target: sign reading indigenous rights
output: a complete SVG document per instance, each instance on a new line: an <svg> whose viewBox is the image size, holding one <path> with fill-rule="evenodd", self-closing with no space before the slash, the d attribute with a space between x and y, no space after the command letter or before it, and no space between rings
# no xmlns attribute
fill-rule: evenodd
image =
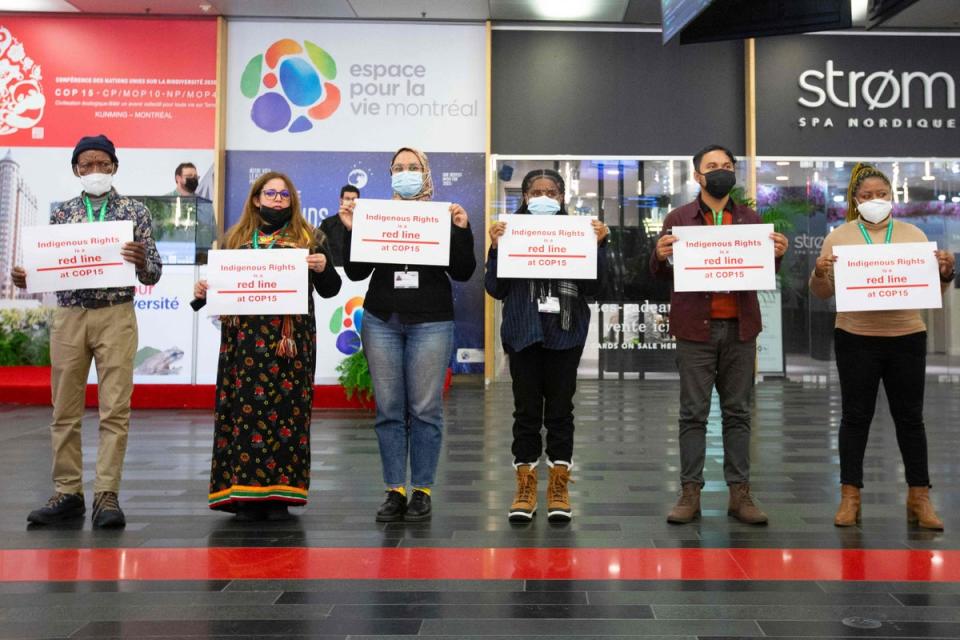
<svg viewBox="0 0 960 640"><path fill-rule="evenodd" d="M674 244L674 290L680 292L733 291L748 290L776 290L774 244L770 236L773 231L773 224L748 224L750 225L698 226L673 227L672 232L678 239Z"/></svg>
<svg viewBox="0 0 960 640"><path fill-rule="evenodd" d="M355 262L447 266L449 261L451 227L450 202L362 199L357 201L353 216L353 225L350 259Z"/></svg>
<svg viewBox="0 0 960 640"><path fill-rule="evenodd" d="M133 221L116 221L23 227L24 267L27 273L27 292L34 293L112 287L129 287L137 284L135 265L124 260L120 254L123 244L133 240Z"/></svg>
<svg viewBox="0 0 960 640"><path fill-rule="evenodd" d="M305 249L248 250L211 250L208 255L208 276L207 307L209 315L292 315L305 314L308 310L309 282L306 258L309 252Z"/></svg>
<svg viewBox="0 0 960 640"><path fill-rule="evenodd" d="M596 236L591 225L592 217L563 215L541 216L521 214L503 214L497 220L506 223L504 234L498 242L497 276L502 278L563 279L595 279L597 275L597 245Z"/></svg>
<svg viewBox="0 0 960 640"><path fill-rule="evenodd" d="M834 250L837 260L834 266L836 305L837 312L877 310L942 308L942 300L938 264L935 256L936 244L932 242L918 242L878 245L849 245L835 246Z"/></svg>

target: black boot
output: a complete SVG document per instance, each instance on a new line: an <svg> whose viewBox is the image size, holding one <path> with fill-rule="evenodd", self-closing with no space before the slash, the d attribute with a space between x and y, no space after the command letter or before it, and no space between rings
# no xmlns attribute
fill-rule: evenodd
<svg viewBox="0 0 960 640"><path fill-rule="evenodd" d="M387 492L387 497L378 510L376 517L376 522L393 522L402 520L407 510L407 501L405 495L397 491L392 490Z"/></svg>
<svg viewBox="0 0 960 640"><path fill-rule="evenodd" d="M56 492L47 502L45 506L30 512L27 518L30 523L43 525L52 524L75 518L82 517L85 513L85 503L83 493L67 494Z"/></svg>

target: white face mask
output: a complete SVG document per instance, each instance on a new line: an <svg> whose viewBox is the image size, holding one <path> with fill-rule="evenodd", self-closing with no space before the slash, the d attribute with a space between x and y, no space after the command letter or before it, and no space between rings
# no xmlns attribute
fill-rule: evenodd
<svg viewBox="0 0 960 640"><path fill-rule="evenodd" d="M858 202L857 207L859 214L867 221L875 224L883 221L890 215L893 205L892 201L880 199L874 199L863 203Z"/></svg>
<svg viewBox="0 0 960 640"><path fill-rule="evenodd" d="M81 184L85 193L94 196L100 196L107 192L111 189L113 176L112 174L92 173L80 177Z"/></svg>

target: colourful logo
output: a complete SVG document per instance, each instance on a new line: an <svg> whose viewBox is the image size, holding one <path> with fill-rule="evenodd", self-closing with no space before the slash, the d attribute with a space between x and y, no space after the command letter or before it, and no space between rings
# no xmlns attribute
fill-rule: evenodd
<svg viewBox="0 0 960 640"><path fill-rule="evenodd" d="M0 135L9 135L21 130L31 129L42 119L45 105L45 99L39 82L42 78L40 66L27 56L22 43L14 37L6 27L0 26Z"/></svg>
<svg viewBox="0 0 960 640"><path fill-rule="evenodd" d="M336 76L336 64L333 58L323 49L309 41L304 41L303 45L291 39L281 39L272 44L265 53L254 56L247 64L241 76L241 91L244 96L254 100L251 111L251 119L260 128L269 132L276 132L285 129L292 134L313 129L313 122L330 117L340 105L340 90L331 82Z"/></svg>
<svg viewBox="0 0 960 640"><path fill-rule="evenodd" d="M330 321L330 332L337 335L336 346L339 351L346 355L352 355L361 349L361 343L360 332L362 327L363 307L364 298L358 296L349 299L342 307L338 307L334 312Z"/></svg>

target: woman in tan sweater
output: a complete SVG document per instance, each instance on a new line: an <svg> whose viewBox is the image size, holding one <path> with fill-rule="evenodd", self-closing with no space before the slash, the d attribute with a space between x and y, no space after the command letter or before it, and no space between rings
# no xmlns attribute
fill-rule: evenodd
<svg viewBox="0 0 960 640"><path fill-rule="evenodd" d="M880 382L884 384L904 465L908 487L907 520L927 529L943 530L943 524L930 502L926 439L923 420L923 401L926 360L926 327L918 310L837 312L834 337L836 360L841 386L842 414L838 440L841 468L841 502L834 521L836 526L852 526L860 522L860 492L863 485L863 460ZM847 222L833 230L825 240L810 279L810 290L824 300L834 295L833 246L857 244L927 242L926 234L914 225L892 218L892 188L889 179L879 170L869 165L857 164L852 171L847 197ZM948 251L936 251L943 291L954 278L954 257Z"/></svg>

